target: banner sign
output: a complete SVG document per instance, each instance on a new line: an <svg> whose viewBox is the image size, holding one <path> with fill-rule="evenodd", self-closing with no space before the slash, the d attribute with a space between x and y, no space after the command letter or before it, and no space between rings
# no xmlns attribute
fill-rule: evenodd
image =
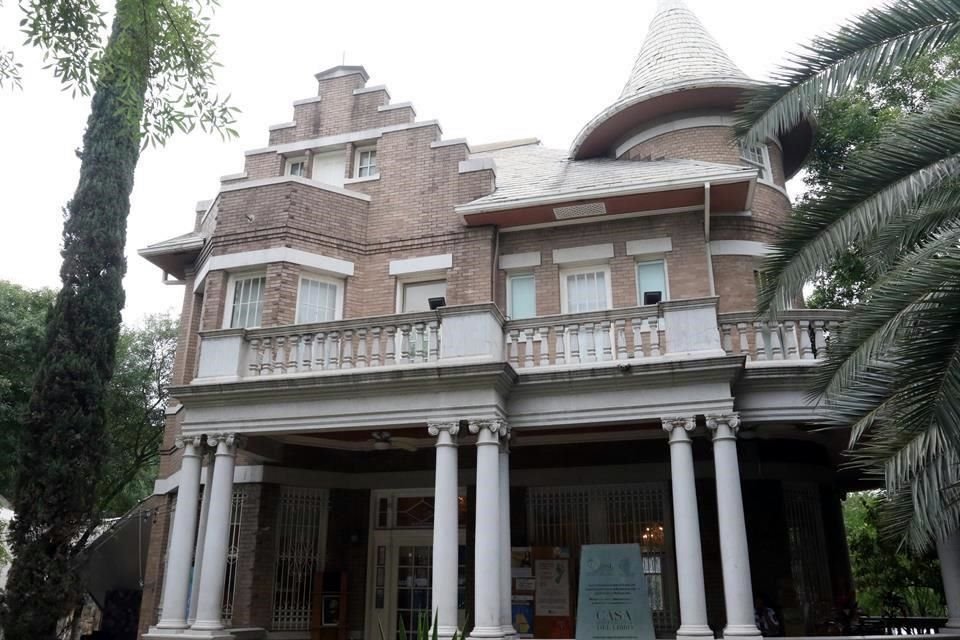
<svg viewBox="0 0 960 640"><path fill-rule="evenodd" d="M581 549L581 564L576 625L576 640L654 640L655 634L639 544L622 545L584 545Z"/></svg>

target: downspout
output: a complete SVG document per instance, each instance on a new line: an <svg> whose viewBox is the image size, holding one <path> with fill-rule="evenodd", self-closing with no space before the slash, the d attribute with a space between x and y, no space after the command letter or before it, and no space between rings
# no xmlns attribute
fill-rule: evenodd
<svg viewBox="0 0 960 640"><path fill-rule="evenodd" d="M710 243L711 186L710 182L704 182L704 230L708 277L710 291L709 296L716 296L716 290Z"/></svg>

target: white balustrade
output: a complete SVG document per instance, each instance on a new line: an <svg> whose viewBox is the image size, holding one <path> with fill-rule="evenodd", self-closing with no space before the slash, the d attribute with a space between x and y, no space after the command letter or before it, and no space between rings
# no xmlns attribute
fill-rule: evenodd
<svg viewBox="0 0 960 640"><path fill-rule="evenodd" d="M720 314L719 319L723 350L729 355L745 355L749 362L813 360L825 359L829 336L839 330L845 312L832 310L807 309L786 311L773 320L761 319L750 313Z"/></svg>
<svg viewBox="0 0 960 640"><path fill-rule="evenodd" d="M506 322L505 332L505 358L514 368L525 369L555 365L576 365L585 363L629 361L660 356L664 323L657 305L599 312L561 315Z"/></svg>

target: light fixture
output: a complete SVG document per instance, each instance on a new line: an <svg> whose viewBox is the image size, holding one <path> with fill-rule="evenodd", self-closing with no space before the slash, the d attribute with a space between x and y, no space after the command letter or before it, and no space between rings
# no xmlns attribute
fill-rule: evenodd
<svg viewBox="0 0 960 640"><path fill-rule="evenodd" d="M446 306L446 301L444 296L439 297L429 298L428 302L430 310L436 310Z"/></svg>

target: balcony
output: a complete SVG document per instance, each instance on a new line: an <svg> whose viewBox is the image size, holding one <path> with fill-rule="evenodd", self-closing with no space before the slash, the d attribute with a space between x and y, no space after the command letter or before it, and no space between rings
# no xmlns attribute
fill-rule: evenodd
<svg viewBox="0 0 960 640"><path fill-rule="evenodd" d="M258 329L228 329L203 332L198 370L193 384L285 376L342 375L353 371L411 369L477 362L507 362L521 375L534 371L593 368L621 364L637 365L742 355L748 363L792 364L824 358L827 335L838 327L843 313L833 311L801 310L788 312L775 322L758 320L751 314L716 314L716 298L664 302L657 305L588 313L558 315L521 320L505 320L493 305L485 304L443 308L437 311Z"/></svg>

